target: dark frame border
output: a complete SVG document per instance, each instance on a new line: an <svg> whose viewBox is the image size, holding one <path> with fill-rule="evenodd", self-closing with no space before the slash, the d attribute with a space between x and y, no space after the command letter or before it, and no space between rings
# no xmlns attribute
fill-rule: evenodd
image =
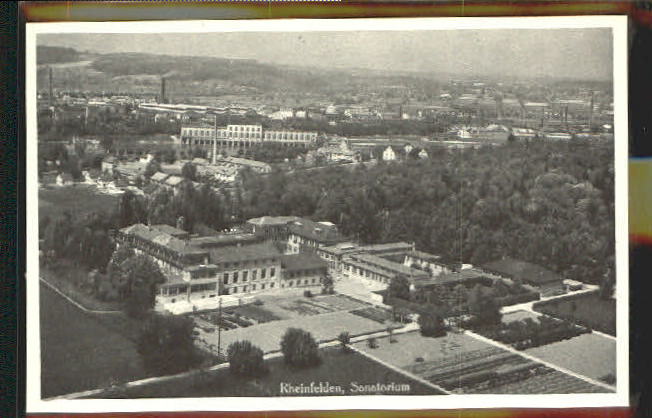
<svg viewBox="0 0 652 418"><path fill-rule="evenodd" d="M7 163L3 165L3 203L4 235L8 244L6 251L0 251L0 259L8 279L2 282L3 300L12 301L12 309L3 310L2 335L9 347L12 337L19 350L5 355L7 370L15 360L16 369L13 391L5 383L5 394L14 393L17 397L5 396L7 416L24 415L25 330L24 253L20 251L25 245L24 189L16 188L25 182L25 161L21 152L25 144L24 73L24 31L26 22L196 19L397 17L508 16L551 16L601 14L629 15L630 19L629 102L630 157L652 157L652 106L648 103L652 93L652 15L651 3L632 1L503 1L499 2L479 1L351 1L338 2L245 1L233 2L208 1L88 2L23 2L19 5L2 3L3 21L10 20L2 34L2 46L7 42L17 45L17 50L3 48L3 62L9 63L11 68L5 68L6 75L19 74L18 83L9 85L4 92L5 104L2 109L7 133L13 140L1 142ZM649 403L649 382L645 377L650 364L648 357L649 335L646 325L648 298L650 286L647 281L652 260L652 236L632 235L632 248L630 256L630 311L632 330L630 334L630 388L631 408L521 410L374 411L372 416L444 416L459 417L492 416L603 417L648 416L651 411ZM368 411L247 413L248 416L370 416ZM206 413L181 413L159 414L140 413L117 415L138 417L171 416L205 417ZM113 417L117 414L80 414L75 416ZM235 413L211 413L210 416L243 416ZM12 204L11 195L18 198ZM40 416L64 416L58 414Z"/></svg>

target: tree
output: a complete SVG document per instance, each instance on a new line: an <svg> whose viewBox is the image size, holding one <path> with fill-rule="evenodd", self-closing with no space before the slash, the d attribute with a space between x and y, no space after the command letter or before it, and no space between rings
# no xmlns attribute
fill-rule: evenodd
<svg viewBox="0 0 652 418"><path fill-rule="evenodd" d="M468 302L469 312L475 316L478 324L495 324L500 322L502 316L500 307L495 301L495 297L491 290L479 284L470 291L468 298Z"/></svg>
<svg viewBox="0 0 652 418"><path fill-rule="evenodd" d="M321 360L319 356L318 347L317 343L310 333L298 328L288 328L283 337L281 343L281 350L284 356L285 362L296 367L309 367L319 364Z"/></svg>
<svg viewBox="0 0 652 418"><path fill-rule="evenodd" d="M600 285L600 299L606 300L612 297L614 291L615 283L615 278L609 269L608 272L604 276Z"/></svg>
<svg viewBox="0 0 652 418"><path fill-rule="evenodd" d="M333 294L334 292L334 282L332 276L330 272L327 272L325 276L323 277L322 282L322 294Z"/></svg>
<svg viewBox="0 0 652 418"><path fill-rule="evenodd" d="M350 342L350 336L348 332L344 331L339 334L338 339L341 345L342 352L348 352L349 350L347 346Z"/></svg>
<svg viewBox="0 0 652 418"><path fill-rule="evenodd" d="M178 373L189 369L198 366L201 361L194 344L193 337L194 323L191 318L182 316L154 314L148 318L143 327L137 340L137 350L141 357L145 370L149 373L160 375Z"/></svg>
<svg viewBox="0 0 652 418"><path fill-rule="evenodd" d="M387 329L388 336L389 338L389 342L392 343L396 342L396 341L393 336L393 328L390 326L388 326Z"/></svg>
<svg viewBox="0 0 652 418"><path fill-rule="evenodd" d="M124 307L125 311L129 316L136 317L143 317L150 309L154 307L156 290L158 285L165 282L165 277L161 272L157 264L147 256L143 255L136 255L123 262L120 269L126 279L127 293Z"/></svg>
<svg viewBox="0 0 652 418"><path fill-rule="evenodd" d="M148 178L152 176L154 174L159 171L161 171L161 167L159 162L157 160L153 159L147 163L144 173L144 177Z"/></svg>
<svg viewBox="0 0 652 418"><path fill-rule="evenodd" d="M183 165L181 173L184 178L190 181L196 181L197 179L197 170L196 166L192 163L188 162Z"/></svg>
<svg viewBox="0 0 652 418"><path fill-rule="evenodd" d="M367 340L367 346L372 349L374 349L378 347L378 345L377 341L375 337L372 337Z"/></svg>
<svg viewBox="0 0 652 418"><path fill-rule="evenodd" d="M259 348L251 344L251 342L245 340L243 341L237 341L229 345L227 352L230 370L232 373L244 376L253 377L264 375L269 371L264 361L263 355L263 351Z"/></svg>
<svg viewBox="0 0 652 418"><path fill-rule="evenodd" d="M130 191L126 191L121 197L118 203L118 226L120 228L144 221L145 219L145 213L143 205L138 197Z"/></svg>
<svg viewBox="0 0 652 418"><path fill-rule="evenodd" d="M409 282L407 278L403 275L399 275L392 278L388 288L388 292L390 297L394 297L406 300L410 300L410 295Z"/></svg>
<svg viewBox="0 0 652 418"><path fill-rule="evenodd" d="M443 319L438 312L433 311L424 312L419 315L418 322L420 329L421 335L428 337L440 337L446 335L446 328Z"/></svg>

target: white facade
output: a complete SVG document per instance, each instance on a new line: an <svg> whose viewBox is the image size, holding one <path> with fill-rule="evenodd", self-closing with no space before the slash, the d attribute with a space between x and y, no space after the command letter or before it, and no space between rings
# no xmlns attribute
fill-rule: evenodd
<svg viewBox="0 0 652 418"><path fill-rule="evenodd" d="M383 152L382 159L385 161L392 161L396 160L397 157L395 152L394 151L391 146L388 146Z"/></svg>

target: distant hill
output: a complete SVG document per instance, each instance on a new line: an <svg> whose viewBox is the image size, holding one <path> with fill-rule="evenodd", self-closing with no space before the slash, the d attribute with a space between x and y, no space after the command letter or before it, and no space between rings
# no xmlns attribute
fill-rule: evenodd
<svg viewBox="0 0 652 418"><path fill-rule="evenodd" d="M81 56L74 48L46 46L37 46L37 64L51 64L81 61Z"/></svg>

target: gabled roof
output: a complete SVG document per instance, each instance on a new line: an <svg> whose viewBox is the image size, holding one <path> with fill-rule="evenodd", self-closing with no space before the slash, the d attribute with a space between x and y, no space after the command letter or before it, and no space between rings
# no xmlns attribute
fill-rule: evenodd
<svg viewBox="0 0 652 418"><path fill-rule="evenodd" d="M340 241L341 237L335 226L312 221L307 219L300 218L289 224L289 228L290 232L301 237L322 243L334 243Z"/></svg>
<svg viewBox="0 0 652 418"><path fill-rule="evenodd" d="M267 226L271 226L286 225L301 218L294 216L262 216L264 217L254 218L247 220L247 223L254 225Z"/></svg>
<svg viewBox="0 0 652 418"><path fill-rule="evenodd" d="M429 273L406 266L402 264L391 261L372 254L354 254L346 257L346 261L351 260L370 265L389 271L396 274L402 274L406 276L410 279L415 278L430 277Z"/></svg>
<svg viewBox="0 0 652 418"><path fill-rule="evenodd" d="M542 284L561 281L563 279L558 274L538 265L524 261L513 259L508 257L503 259L494 261L481 266L487 271L515 279L520 279L527 283Z"/></svg>
<svg viewBox="0 0 652 418"><path fill-rule="evenodd" d="M290 271L311 270L321 268L327 269L328 265L325 261L315 254L305 253L298 253L300 254L283 255L281 258L281 265L285 271Z"/></svg>
<svg viewBox="0 0 652 418"><path fill-rule="evenodd" d="M265 242L248 245L222 247L209 250L211 262L215 264L227 262L232 262L250 260L257 260L278 257L282 256L280 252L272 243Z"/></svg>
<svg viewBox="0 0 652 418"><path fill-rule="evenodd" d="M189 235L190 234L186 231L166 224L156 224L158 225L153 225L150 227L166 234L170 235L174 237L184 237Z"/></svg>
<svg viewBox="0 0 652 418"><path fill-rule="evenodd" d="M157 182L161 182L168 178L169 175L162 172L156 172L151 176L150 180L153 181Z"/></svg>
<svg viewBox="0 0 652 418"><path fill-rule="evenodd" d="M181 184L181 183L185 181L186 180L182 177L172 175L165 180L165 184L169 185L170 186L177 186Z"/></svg>

